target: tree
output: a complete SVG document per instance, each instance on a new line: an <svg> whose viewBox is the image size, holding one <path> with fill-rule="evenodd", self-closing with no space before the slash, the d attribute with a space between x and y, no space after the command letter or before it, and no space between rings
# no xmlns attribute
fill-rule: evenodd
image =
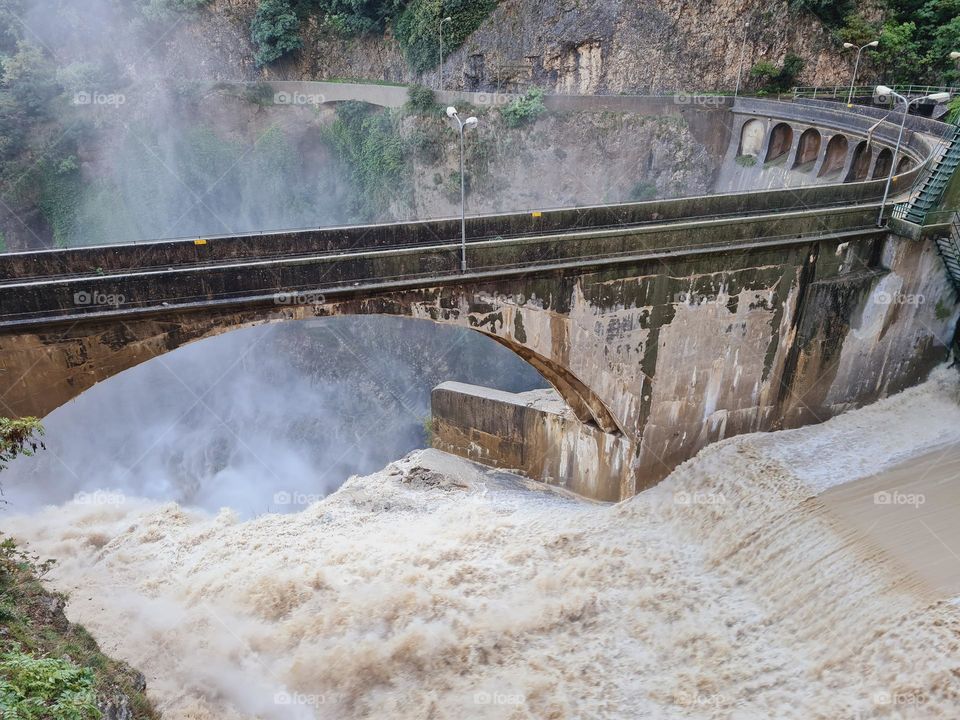
<svg viewBox="0 0 960 720"><path fill-rule="evenodd" d="M261 0L251 24L251 37L258 49L255 58L257 65L262 66L275 61L286 54L302 47L302 40L299 33L300 20L287 0Z"/></svg>
<svg viewBox="0 0 960 720"><path fill-rule="evenodd" d="M783 92L788 90L795 84L796 78L803 69L804 61L797 55L788 52L782 66L778 67L774 64L765 60L758 61L750 70L750 76L756 80L761 92Z"/></svg>
<svg viewBox="0 0 960 720"><path fill-rule="evenodd" d="M37 450L45 447L40 439L44 434L44 429L40 420L34 417L26 417L19 419L0 418L0 470L4 469L13 460L20 455L29 456L33 455Z"/></svg>

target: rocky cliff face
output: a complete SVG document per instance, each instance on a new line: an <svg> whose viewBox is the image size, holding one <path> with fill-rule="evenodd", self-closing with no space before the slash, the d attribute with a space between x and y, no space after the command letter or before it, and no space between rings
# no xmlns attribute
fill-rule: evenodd
<svg viewBox="0 0 960 720"><path fill-rule="evenodd" d="M812 14L792 9L786 0L760 3L755 0L665 0L660 2L619 0L583 4L574 0L504 0L466 44L446 59L444 73L446 87L469 89L515 89L532 83L557 93L641 93L683 90L732 89L736 83L742 44L746 71L760 59L779 62L791 51L807 62L800 79L807 83L844 83L849 79L851 58L841 54L839 44ZM438 85L435 69L419 77L405 63L400 48L391 35L345 38L334 36L315 23L304 30L304 49L288 59L261 71L254 66L248 27L258 0L215 0L193 20L183 23L162 42L171 58L193 60L191 74L221 79L259 76L290 79L346 77Z"/></svg>

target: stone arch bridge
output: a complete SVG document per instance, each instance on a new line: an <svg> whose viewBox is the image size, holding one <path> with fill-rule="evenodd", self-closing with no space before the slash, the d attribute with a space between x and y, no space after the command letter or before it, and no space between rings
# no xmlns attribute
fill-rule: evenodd
<svg viewBox="0 0 960 720"><path fill-rule="evenodd" d="M106 378L190 342L249 325L349 314L392 314L462 326L486 334L537 367L570 409L548 419L494 394L472 396L463 388L447 388L435 398L440 446L494 464L515 467L598 499L617 500L651 485L710 442L740 433L793 427L821 420L917 382L947 354L957 314L955 297L933 244L905 239L876 224L884 163L896 126L868 115L769 101L724 99L702 106L610 97L603 102L695 115L692 125L729 160L719 170L718 183L739 188L748 175L798 170L812 180L801 186L626 204L468 217L467 273L460 273L459 221L452 219L0 254L0 416L44 415ZM904 196L937 150L937 123L911 130L893 194ZM555 97L557 107L581 101Z"/></svg>

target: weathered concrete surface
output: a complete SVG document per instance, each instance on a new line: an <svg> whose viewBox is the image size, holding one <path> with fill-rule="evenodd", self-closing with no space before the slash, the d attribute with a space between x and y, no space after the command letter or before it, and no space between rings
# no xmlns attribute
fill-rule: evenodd
<svg viewBox="0 0 960 720"><path fill-rule="evenodd" d="M436 387L432 394L433 447L499 468L516 470L529 477L560 486L584 496L607 501L620 500L625 486L631 484L632 443L618 433L604 433L594 426L580 423L559 394L552 390L539 390L516 394L448 381Z"/></svg>
<svg viewBox="0 0 960 720"><path fill-rule="evenodd" d="M578 430L570 448L601 431L611 434L608 447L630 443L630 472L619 488L623 498L657 481L709 442L740 433L818 422L843 409L866 403L918 380L945 357L957 314L955 301L929 245L873 234L854 242L827 239L681 256L631 260L607 265L524 272L505 277L457 281L406 289L361 289L292 306L265 302L155 309L114 317L87 317L25 329L7 328L0 336L0 414L44 414L105 378L184 344L247 325L347 314L403 315L467 327L492 337L538 368L589 430ZM610 474L598 466L584 476L596 478L597 497L611 498ZM879 307L878 289L923 298L923 302L896 300Z"/></svg>

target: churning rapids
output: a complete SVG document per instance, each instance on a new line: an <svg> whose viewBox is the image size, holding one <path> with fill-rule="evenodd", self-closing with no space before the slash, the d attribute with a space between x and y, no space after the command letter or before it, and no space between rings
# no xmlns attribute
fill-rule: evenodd
<svg viewBox="0 0 960 720"><path fill-rule="evenodd" d="M805 429L735 438L709 447L655 488L618 505L598 505L432 451L418 451L372 475L352 478L335 493L295 514L269 514L243 521L231 509L212 515L171 504L126 499L121 503L72 503L5 520L8 529L42 555L59 559L51 584L71 594L67 615L89 628L106 650L146 672L150 693L170 720L257 718L683 718L788 719L957 718L960 714L960 606L937 597L839 519L817 496L831 486L876 474L922 452L960 442L960 387L954 370L940 369L927 383L882 402Z"/></svg>

